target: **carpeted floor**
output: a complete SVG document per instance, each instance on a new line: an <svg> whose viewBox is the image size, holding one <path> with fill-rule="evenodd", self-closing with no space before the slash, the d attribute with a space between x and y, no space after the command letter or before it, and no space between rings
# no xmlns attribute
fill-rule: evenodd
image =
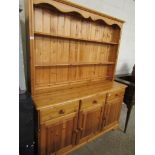
<svg viewBox="0 0 155 155"><path fill-rule="evenodd" d="M68 155L134 155L135 153L135 107L133 107L130 118L127 131L126 134L120 130L119 129L117 130L111 131L107 133L95 140L82 147L71 153ZM124 124L126 116L127 107L123 104L121 113L120 124L120 128L123 129L124 129Z"/></svg>

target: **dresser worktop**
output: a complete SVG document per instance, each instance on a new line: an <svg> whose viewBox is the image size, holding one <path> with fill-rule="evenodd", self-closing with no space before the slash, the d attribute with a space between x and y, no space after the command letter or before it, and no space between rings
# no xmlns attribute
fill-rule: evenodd
<svg viewBox="0 0 155 155"><path fill-rule="evenodd" d="M62 90L54 91L49 94L44 94L37 96L33 96L34 103L36 107L37 110L40 110L46 108L51 107L54 105L62 103L65 103L69 101L78 100L80 99L89 97L95 95L105 93L116 90L121 89L126 87L126 86L117 82L113 81L108 81L105 83L97 83L93 85L93 84L83 86L79 87L66 89Z"/></svg>

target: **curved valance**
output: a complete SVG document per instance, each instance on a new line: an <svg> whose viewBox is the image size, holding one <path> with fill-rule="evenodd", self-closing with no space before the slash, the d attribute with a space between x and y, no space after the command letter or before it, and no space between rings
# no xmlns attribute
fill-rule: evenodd
<svg viewBox="0 0 155 155"><path fill-rule="evenodd" d="M88 9L75 4L67 1L57 0L34 0L33 4L37 6L39 5L46 4L54 7L61 12L66 13L70 13L75 12L79 14L84 18L86 19L90 19L94 21L102 20L104 22L108 25L117 25L120 29L122 26L124 21L120 20L116 18L114 18L110 16L105 15L101 13Z"/></svg>

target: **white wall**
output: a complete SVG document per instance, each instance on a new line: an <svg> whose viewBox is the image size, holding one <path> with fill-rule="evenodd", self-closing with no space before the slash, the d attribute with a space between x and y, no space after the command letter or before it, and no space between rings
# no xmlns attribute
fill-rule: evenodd
<svg viewBox="0 0 155 155"><path fill-rule="evenodd" d="M122 73L120 74L129 73L130 73L135 62L135 4L134 0L71 0L71 1L76 3L93 9L107 14L121 19L125 21L125 23L123 27L121 42L119 53L118 61L116 70L116 74Z"/></svg>
<svg viewBox="0 0 155 155"><path fill-rule="evenodd" d="M26 59L26 39L25 34L26 36L25 29L25 19L24 0L19 0L19 6L22 10L19 14L19 39L20 39L19 42L19 86L21 91L25 91L26 89L26 79L25 79L27 75L26 76L26 72L27 66L26 61L25 57Z"/></svg>

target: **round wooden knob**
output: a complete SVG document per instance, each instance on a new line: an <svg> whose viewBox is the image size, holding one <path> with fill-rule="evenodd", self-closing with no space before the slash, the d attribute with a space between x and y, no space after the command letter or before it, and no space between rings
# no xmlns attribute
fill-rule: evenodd
<svg viewBox="0 0 155 155"><path fill-rule="evenodd" d="M80 132L76 129L73 131L76 133Z"/></svg>
<svg viewBox="0 0 155 155"><path fill-rule="evenodd" d="M94 99L93 104L97 104L97 101L95 100Z"/></svg>
<svg viewBox="0 0 155 155"><path fill-rule="evenodd" d="M62 108L59 112L59 114L64 114L65 112Z"/></svg>
<svg viewBox="0 0 155 155"><path fill-rule="evenodd" d="M78 129L78 130L83 131L83 128L81 127L79 128Z"/></svg>

